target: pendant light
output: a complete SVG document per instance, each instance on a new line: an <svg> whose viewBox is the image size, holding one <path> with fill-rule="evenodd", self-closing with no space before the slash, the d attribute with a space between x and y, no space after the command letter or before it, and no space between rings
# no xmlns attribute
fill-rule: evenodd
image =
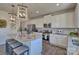
<svg viewBox="0 0 79 59"><path fill-rule="evenodd" d="M16 18L16 14L14 14L14 7L16 6L12 5L11 4L12 10L12 12L7 14L10 14L10 20L13 22L15 22Z"/></svg>
<svg viewBox="0 0 79 59"><path fill-rule="evenodd" d="M23 36L23 32L22 32L25 27L24 26L24 25L26 21L24 20L28 20L27 7L28 6L24 6L23 3L19 5L16 6L18 6L17 13L17 17L19 24L20 28L19 26L20 34L21 37L20 38L21 40Z"/></svg>
<svg viewBox="0 0 79 59"><path fill-rule="evenodd" d="M18 5L18 7L17 14L18 18L23 18L24 19L28 16L27 13L27 6L23 6L23 2L22 5Z"/></svg>

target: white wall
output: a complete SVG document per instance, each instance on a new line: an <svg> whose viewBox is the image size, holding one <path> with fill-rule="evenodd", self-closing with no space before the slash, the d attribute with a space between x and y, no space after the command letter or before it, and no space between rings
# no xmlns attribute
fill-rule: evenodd
<svg viewBox="0 0 79 59"><path fill-rule="evenodd" d="M25 24L36 24L36 26L40 28L43 27L44 19L42 18L38 18L36 19L32 19L26 22L28 23Z"/></svg>
<svg viewBox="0 0 79 59"><path fill-rule="evenodd" d="M78 29L79 27L79 3L77 6L78 10L77 14L78 12L77 16L78 15L77 19L78 17Z"/></svg>
<svg viewBox="0 0 79 59"><path fill-rule="evenodd" d="M56 27L74 27L74 12L72 11L73 12L69 12L62 14L52 16L48 15L47 14L47 18L46 16L41 18L32 19L26 23L29 24L27 23L31 24L36 24L37 27L43 27L43 24L46 23L51 23L53 25L51 26L55 28Z"/></svg>
<svg viewBox="0 0 79 59"><path fill-rule="evenodd" d="M7 23L7 27L5 28L0 28L0 45L5 43L6 38L7 40L7 35L9 32L9 26L8 25L10 24ZM3 11L0 11L0 19L4 19L8 22L9 18L8 13Z"/></svg>
<svg viewBox="0 0 79 59"><path fill-rule="evenodd" d="M79 28L79 4L77 4L75 10L75 18L74 22L76 27Z"/></svg>

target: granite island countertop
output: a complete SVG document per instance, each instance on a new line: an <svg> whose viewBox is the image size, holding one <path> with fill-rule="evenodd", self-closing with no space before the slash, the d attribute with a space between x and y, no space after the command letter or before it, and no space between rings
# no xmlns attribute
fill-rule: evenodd
<svg viewBox="0 0 79 59"><path fill-rule="evenodd" d="M31 37L29 38L25 38L15 39L18 41L22 43L24 43L32 41L37 39L42 38L42 33L41 33L33 32L35 33L28 35Z"/></svg>

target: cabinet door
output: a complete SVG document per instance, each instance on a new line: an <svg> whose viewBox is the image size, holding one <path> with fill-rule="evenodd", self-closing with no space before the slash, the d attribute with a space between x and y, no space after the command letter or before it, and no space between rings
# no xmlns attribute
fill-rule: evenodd
<svg viewBox="0 0 79 59"><path fill-rule="evenodd" d="M74 17L74 12L70 12L66 13L54 16L56 17L56 27L61 28L73 28L74 26L74 21L73 23Z"/></svg>
<svg viewBox="0 0 79 59"><path fill-rule="evenodd" d="M55 28L56 28L56 17L55 16L51 16L51 21L50 22L52 26L50 27Z"/></svg>
<svg viewBox="0 0 79 59"><path fill-rule="evenodd" d="M67 41L68 43L67 39L68 41L67 36L61 35L57 35L51 34L50 37L50 44L52 44L60 47L67 48L67 43L68 45Z"/></svg>
<svg viewBox="0 0 79 59"><path fill-rule="evenodd" d="M55 26L58 28L60 28L60 19L59 15L54 16L56 17L55 22Z"/></svg>
<svg viewBox="0 0 79 59"><path fill-rule="evenodd" d="M59 46L65 48L67 48L67 36L61 35L57 35L56 37L56 41L58 45Z"/></svg>
<svg viewBox="0 0 79 59"><path fill-rule="evenodd" d="M66 27L69 28L74 28L74 12L69 12L71 13L66 13L65 17L66 15Z"/></svg>
<svg viewBox="0 0 79 59"><path fill-rule="evenodd" d="M65 14L61 14L59 17L60 21L60 28L66 28L66 21Z"/></svg>
<svg viewBox="0 0 79 59"><path fill-rule="evenodd" d="M49 39L50 44L52 44L56 45L56 39L54 35L52 34L50 34L50 41Z"/></svg>
<svg viewBox="0 0 79 59"><path fill-rule="evenodd" d="M54 24L54 27L58 28L62 28L66 27L66 21L65 14L61 14L59 15L55 15L53 20L54 22L53 26ZM53 17L52 16L52 18L53 18Z"/></svg>
<svg viewBox="0 0 79 59"><path fill-rule="evenodd" d="M59 19L59 24L60 26L58 27L63 28L73 28L74 26L74 21L73 23L74 17L74 13L72 12L67 12L69 13L65 13L60 15L59 14L57 18Z"/></svg>
<svg viewBox="0 0 79 59"><path fill-rule="evenodd" d="M53 16L50 15L46 15L48 16L44 16L44 21L43 19L44 23L48 23L47 24L51 22L51 17Z"/></svg>

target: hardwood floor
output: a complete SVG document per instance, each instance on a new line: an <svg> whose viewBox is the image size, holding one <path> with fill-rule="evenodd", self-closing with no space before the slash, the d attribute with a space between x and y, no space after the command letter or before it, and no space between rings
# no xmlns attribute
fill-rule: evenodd
<svg viewBox="0 0 79 59"><path fill-rule="evenodd" d="M66 49L61 48L53 45L50 45L47 41L43 41L43 55L66 55L66 51L67 53Z"/></svg>
<svg viewBox="0 0 79 59"><path fill-rule="evenodd" d="M0 45L0 55L6 55L5 50L5 45Z"/></svg>

